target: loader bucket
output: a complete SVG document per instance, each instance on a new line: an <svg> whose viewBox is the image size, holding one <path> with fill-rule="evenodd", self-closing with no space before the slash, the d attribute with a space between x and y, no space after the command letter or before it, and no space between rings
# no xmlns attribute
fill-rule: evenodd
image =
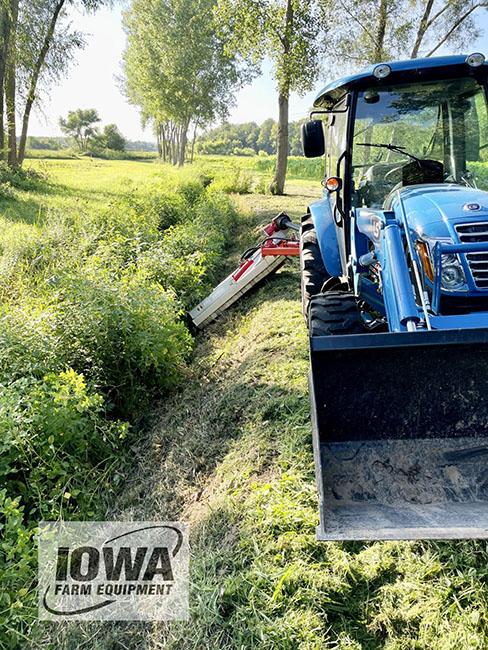
<svg viewBox="0 0 488 650"><path fill-rule="evenodd" d="M488 328L474 329L310 337L311 362L310 387L314 452L320 503L320 524L317 529L317 539L327 540L488 538Z"/></svg>

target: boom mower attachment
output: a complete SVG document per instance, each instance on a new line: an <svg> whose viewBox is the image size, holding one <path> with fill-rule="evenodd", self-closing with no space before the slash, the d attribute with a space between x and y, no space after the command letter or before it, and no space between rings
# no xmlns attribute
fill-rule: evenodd
<svg viewBox="0 0 488 650"><path fill-rule="evenodd" d="M258 245L243 252L238 268L218 285L211 294L190 311L190 315L195 326L202 329L258 283L279 269L286 261L287 257L299 255L299 240L293 235L289 238L287 234L289 230L298 231L300 227L291 221L286 213L281 212L271 223L264 227L266 238Z"/></svg>

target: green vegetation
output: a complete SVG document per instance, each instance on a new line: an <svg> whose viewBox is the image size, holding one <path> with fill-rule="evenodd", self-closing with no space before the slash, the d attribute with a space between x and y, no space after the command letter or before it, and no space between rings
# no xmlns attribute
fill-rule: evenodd
<svg viewBox="0 0 488 650"><path fill-rule="evenodd" d="M265 155L250 157L241 156L237 157L211 155L213 156L197 156L196 159L197 164L211 164L213 169L220 175L224 170L234 173L238 170L242 170L241 173L247 172L261 181L265 181L270 180L275 168L276 160L274 157ZM311 159L307 159L302 156L290 156L288 160L288 170L289 178L293 179L314 180L322 179L324 174L324 162L322 158ZM269 192L269 184L264 183L261 189L260 193L265 193Z"/></svg>
<svg viewBox="0 0 488 650"><path fill-rule="evenodd" d="M278 125L276 135L276 164L269 190L272 194L283 195L286 176L289 142L289 102L290 92L294 91L301 95L311 89L318 78L323 57L326 51L323 25L327 23L319 19L319 8L321 3L316 0L303 0L299 3L288 0L262 0L258 5L252 0L217 0L215 15L219 31L226 42L225 51L229 54L240 56L244 62L250 60L259 67L267 56L273 63L272 74L276 82L278 93Z"/></svg>
<svg viewBox="0 0 488 650"><path fill-rule="evenodd" d="M29 136L27 143L27 149L40 150L55 151L59 150L63 148L67 148L69 145L65 138L59 137L39 137Z"/></svg>
<svg viewBox="0 0 488 650"><path fill-rule="evenodd" d="M29 136L27 143L27 150L26 157L30 158L33 151L58 151L63 150L64 154L69 147L69 143L66 138L60 137L39 137ZM125 142L125 150L135 152L156 152L157 148L155 142L139 141L129 141L131 140Z"/></svg>
<svg viewBox="0 0 488 650"><path fill-rule="evenodd" d="M265 154L272 155L276 149L276 143L278 123L271 119L266 119L260 127L254 122L239 124L233 124L225 123L198 136L196 140L195 151L200 154L250 156L257 154ZM288 153L293 156L303 156L300 134L302 120L289 123L288 128ZM289 176L294 177L293 171Z"/></svg>
<svg viewBox="0 0 488 650"><path fill-rule="evenodd" d="M74 111L69 111L68 115L66 119L61 117L59 120L59 125L62 131L75 142L80 151L87 151L90 144L98 133L97 127L94 127L96 123L100 122L100 117L95 109L78 109Z"/></svg>
<svg viewBox="0 0 488 650"><path fill-rule="evenodd" d="M29 123L33 105L48 89L51 83L58 81L71 65L76 51L86 45L83 36L80 32L73 30L68 18L68 8L75 5L80 9L86 11L94 11L104 5L111 5L111 0L33 0L0 0L0 154L12 168L23 164L26 148ZM21 114L20 136L17 140L17 118Z"/></svg>
<svg viewBox="0 0 488 650"><path fill-rule="evenodd" d="M183 313L237 263L240 252L259 238L260 227L283 208L297 221L307 204L320 194L319 181L289 180L287 197L243 193L234 197L237 212L222 189L247 191L265 172L256 168L266 158L201 158L184 171L149 161L35 160L31 170L1 172L10 194L0 200L0 385L1 492L3 554L0 560L0 648L16 648L28 638L35 648L108 650L115 647L176 649L227 648L372 650L485 648L488 639L487 550L485 542L317 543L314 534L317 511L306 380L308 364L307 337L300 310L297 262L288 263L273 281L238 304L192 342ZM35 622L36 528L39 519L182 519L190 522L192 533L192 621L173 625L101 624L39 625ZM164 403L152 413L152 425L144 415L163 397Z"/></svg>
<svg viewBox="0 0 488 650"><path fill-rule="evenodd" d="M243 66L239 66L224 50L225 40L217 34L214 18L215 0L170 0L156 3L151 0L133 0L131 6L124 14L124 26L127 36L127 45L123 57L124 89L129 101L140 108L144 124L152 122L158 142L158 149L163 161L170 161L181 166L185 163L186 151L191 132L194 140L197 128L209 124L227 116L234 92L247 78Z"/></svg>
<svg viewBox="0 0 488 650"><path fill-rule="evenodd" d="M402 0L398 1L384 0L379 4L372 0L346 0L334 6L334 16L336 28L328 31L327 37L331 59L344 70L344 66L356 68L383 61L427 57L439 54L439 49L447 43L451 53L462 51L470 41L478 35L474 13L485 5L479 3L475 0L469 0L461 6L454 2L447 3L439 10L439 5L434 1L425 3L420 0ZM330 19L330 6L323 2L320 6L322 14L321 19L325 21ZM364 20L351 20L359 10L364 11Z"/></svg>
<svg viewBox="0 0 488 650"><path fill-rule="evenodd" d="M182 317L188 306L206 294L215 281L224 251L238 218L227 196L216 187L213 177L202 169L176 176L174 169L143 163L82 161L40 161L35 169L9 171L6 166L1 169L0 236L0 438L2 447L0 504L2 519L3 552L0 561L0 620L1 626L0 647L16 648L34 621L36 555L32 538L41 519L97 519L107 502L120 488L128 469L130 447L140 434L144 416L155 397L162 397L181 382L193 343Z"/></svg>
<svg viewBox="0 0 488 650"><path fill-rule="evenodd" d="M107 124L104 128L101 138L101 145L105 148L115 151L124 151L125 149L126 141L118 128L115 124Z"/></svg>
<svg viewBox="0 0 488 650"><path fill-rule="evenodd" d="M94 125L101 121L96 109L78 109L75 111L70 111L66 119L60 117L59 124L61 129L72 141L80 153L89 153L98 157L102 157L109 158L124 152L126 143L125 139L115 124L109 124L105 126L101 134L99 129Z"/></svg>

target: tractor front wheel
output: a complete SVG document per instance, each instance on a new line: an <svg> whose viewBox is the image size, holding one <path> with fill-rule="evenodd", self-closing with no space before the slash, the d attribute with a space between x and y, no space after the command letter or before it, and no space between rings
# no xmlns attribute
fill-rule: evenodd
<svg viewBox="0 0 488 650"><path fill-rule="evenodd" d="M325 268L320 251L314 226L311 214L307 214L302 219L300 229L300 264L301 280L302 310L305 321L308 325L309 304L312 297L320 293L324 282L330 277Z"/></svg>
<svg viewBox="0 0 488 650"><path fill-rule="evenodd" d="M350 293L333 291L326 293L313 296L310 300L308 316L309 328L310 336L319 336L340 335L362 333L364 331L355 296Z"/></svg>

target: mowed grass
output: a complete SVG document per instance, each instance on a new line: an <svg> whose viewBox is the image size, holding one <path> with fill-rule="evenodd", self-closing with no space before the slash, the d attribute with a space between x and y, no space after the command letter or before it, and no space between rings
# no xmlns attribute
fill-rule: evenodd
<svg viewBox="0 0 488 650"><path fill-rule="evenodd" d="M438 542L319 543L315 539L317 508L307 385L308 343L300 308L298 263L289 262L272 280L240 302L196 338L196 346L185 387L156 409L150 431L134 450L135 465L125 489L106 517L135 520L185 520L191 525L191 620L173 624L72 624L50 629L49 641L54 648L199 650L203 649L316 650L481 650L488 647L488 550L486 541ZM283 207L297 220L307 203L319 194L319 185L290 182L286 198L251 196L237 198L248 227L241 233L239 246L259 239L259 227Z"/></svg>

